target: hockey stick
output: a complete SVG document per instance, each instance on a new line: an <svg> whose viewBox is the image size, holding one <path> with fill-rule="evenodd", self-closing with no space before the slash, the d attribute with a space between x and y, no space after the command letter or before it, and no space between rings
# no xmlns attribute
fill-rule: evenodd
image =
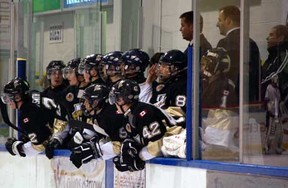
<svg viewBox="0 0 288 188"><path fill-rule="evenodd" d="M69 126L72 128L86 128L86 129L94 131L94 132L99 133L105 136L109 136L105 131L105 130L98 126L98 125L86 123L81 121L71 119L71 120L68 121Z"/></svg>
<svg viewBox="0 0 288 188"><path fill-rule="evenodd" d="M1 99L0 100L0 107L1 113L3 120L7 125L15 130L16 130L21 133L26 137L29 138L27 134L27 133L20 129L10 121L7 111L7 108L6 103L5 105Z"/></svg>

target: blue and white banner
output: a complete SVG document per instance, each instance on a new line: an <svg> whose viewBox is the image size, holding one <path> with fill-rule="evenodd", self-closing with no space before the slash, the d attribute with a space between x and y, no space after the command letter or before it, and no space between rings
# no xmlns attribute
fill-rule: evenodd
<svg viewBox="0 0 288 188"><path fill-rule="evenodd" d="M108 0L64 0L64 8L78 7L92 5L92 4L101 3L99 2L104 3L108 3Z"/></svg>

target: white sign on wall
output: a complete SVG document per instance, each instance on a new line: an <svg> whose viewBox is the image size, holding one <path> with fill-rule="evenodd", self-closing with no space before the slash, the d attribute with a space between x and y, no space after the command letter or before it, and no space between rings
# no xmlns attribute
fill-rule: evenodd
<svg viewBox="0 0 288 188"><path fill-rule="evenodd" d="M49 42L52 43L56 43L63 42L63 24L56 24L58 25L54 25L50 26L49 33L50 31L49 36Z"/></svg>
<svg viewBox="0 0 288 188"><path fill-rule="evenodd" d="M71 162L68 157L54 157L51 161L51 167L54 174L54 179L56 186L54 187L69 188L88 188L92 187L103 188L105 187L105 161L103 160L92 160L88 163L82 164L81 168L76 168Z"/></svg>
<svg viewBox="0 0 288 188"><path fill-rule="evenodd" d="M146 186L145 180L146 169L144 169L139 171L129 172L131 171L122 172L118 171L114 166L114 188L123 188L121 187L130 188L136 187L139 188L145 188Z"/></svg>

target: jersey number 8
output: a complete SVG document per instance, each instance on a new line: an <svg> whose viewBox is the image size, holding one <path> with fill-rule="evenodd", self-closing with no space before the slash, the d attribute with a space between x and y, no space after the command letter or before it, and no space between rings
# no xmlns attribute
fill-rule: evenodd
<svg viewBox="0 0 288 188"><path fill-rule="evenodd" d="M176 98L176 106L180 107L184 107L186 104L186 96L182 95L178 95Z"/></svg>

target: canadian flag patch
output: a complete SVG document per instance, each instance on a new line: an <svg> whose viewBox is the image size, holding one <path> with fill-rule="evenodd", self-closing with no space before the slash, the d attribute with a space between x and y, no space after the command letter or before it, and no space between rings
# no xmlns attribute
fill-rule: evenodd
<svg viewBox="0 0 288 188"><path fill-rule="evenodd" d="M23 119L24 124L25 123L29 122L29 118L24 118L26 119Z"/></svg>
<svg viewBox="0 0 288 188"><path fill-rule="evenodd" d="M146 113L144 110L138 114L141 116L142 118Z"/></svg>

